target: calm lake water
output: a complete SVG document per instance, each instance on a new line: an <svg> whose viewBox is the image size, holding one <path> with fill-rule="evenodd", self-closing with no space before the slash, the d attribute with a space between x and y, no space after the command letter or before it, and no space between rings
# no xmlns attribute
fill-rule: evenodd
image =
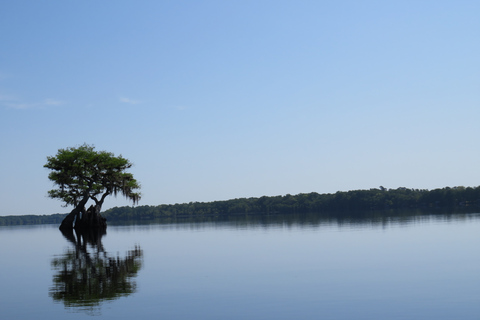
<svg viewBox="0 0 480 320"><path fill-rule="evenodd" d="M0 319L82 319L95 317L103 319L411 319L480 319L480 214L443 216L425 216L376 220L323 220L309 216L238 219L227 221L191 222L137 226L110 226L103 237L72 234L66 237L54 226L0 227L1 258L0 289Z"/></svg>

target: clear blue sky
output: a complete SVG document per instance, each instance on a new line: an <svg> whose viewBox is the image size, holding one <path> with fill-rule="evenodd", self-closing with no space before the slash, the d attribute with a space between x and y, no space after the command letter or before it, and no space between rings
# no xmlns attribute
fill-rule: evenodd
<svg viewBox="0 0 480 320"><path fill-rule="evenodd" d="M1 215L46 214L70 211L58 201L47 198L47 191L53 187L43 166L47 156L56 154L58 149L87 143L130 159L135 165L132 171L142 185L143 198L139 205L152 205L316 192L325 193L380 187L436 188L448 186L476 186L480 184L480 1L451 0L351 1L120 1L2 1L0 5L0 182ZM128 204L122 199L110 199L103 209Z"/></svg>

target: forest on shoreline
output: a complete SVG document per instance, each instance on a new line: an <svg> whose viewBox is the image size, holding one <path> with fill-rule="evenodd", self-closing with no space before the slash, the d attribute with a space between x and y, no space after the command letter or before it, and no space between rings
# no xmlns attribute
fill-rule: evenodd
<svg viewBox="0 0 480 320"><path fill-rule="evenodd" d="M463 212L468 211L475 212L480 205L480 187L459 187L448 187L430 190L405 188L387 189L382 187L365 190L339 191L335 193L321 194L314 192L295 195L273 196L265 196L257 198L241 198L223 201L203 202L194 202L179 204L166 204L155 206L128 206L111 208L102 213L109 223L139 223L164 219L174 219L213 217L223 217L243 215L264 215L316 213L327 217L365 215L366 212L373 212L378 215L391 213L396 210L413 209L420 209L424 211L454 210ZM0 216L0 225L60 224L66 214L46 215Z"/></svg>

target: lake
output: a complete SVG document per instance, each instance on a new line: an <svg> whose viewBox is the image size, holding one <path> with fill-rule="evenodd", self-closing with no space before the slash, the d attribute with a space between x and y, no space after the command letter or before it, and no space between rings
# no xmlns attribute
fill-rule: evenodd
<svg viewBox="0 0 480 320"><path fill-rule="evenodd" d="M82 319L95 317L103 319L355 319L480 319L480 214L454 215L431 215L374 219L322 219L314 215L304 216L256 217L232 219L130 226L109 226L106 235L62 235L56 225L0 227L1 258L0 289L1 319Z"/></svg>

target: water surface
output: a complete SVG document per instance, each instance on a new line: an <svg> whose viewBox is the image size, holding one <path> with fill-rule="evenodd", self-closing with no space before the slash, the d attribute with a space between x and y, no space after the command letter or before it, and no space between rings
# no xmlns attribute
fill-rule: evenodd
<svg viewBox="0 0 480 320"><path fill-rule="evenodd" d="M383 219L321 219L310 216L234 219L227 221L192 222L135 226L110 226L103 237L98 235L67 238L54 226L0 227L1 254L0 295L1 314L3 319L81 319L95 317L106 319L131 319L135 317L165 319L478 319L480 315L480 240L480 214L458 215L394 217Z"/></svg>

